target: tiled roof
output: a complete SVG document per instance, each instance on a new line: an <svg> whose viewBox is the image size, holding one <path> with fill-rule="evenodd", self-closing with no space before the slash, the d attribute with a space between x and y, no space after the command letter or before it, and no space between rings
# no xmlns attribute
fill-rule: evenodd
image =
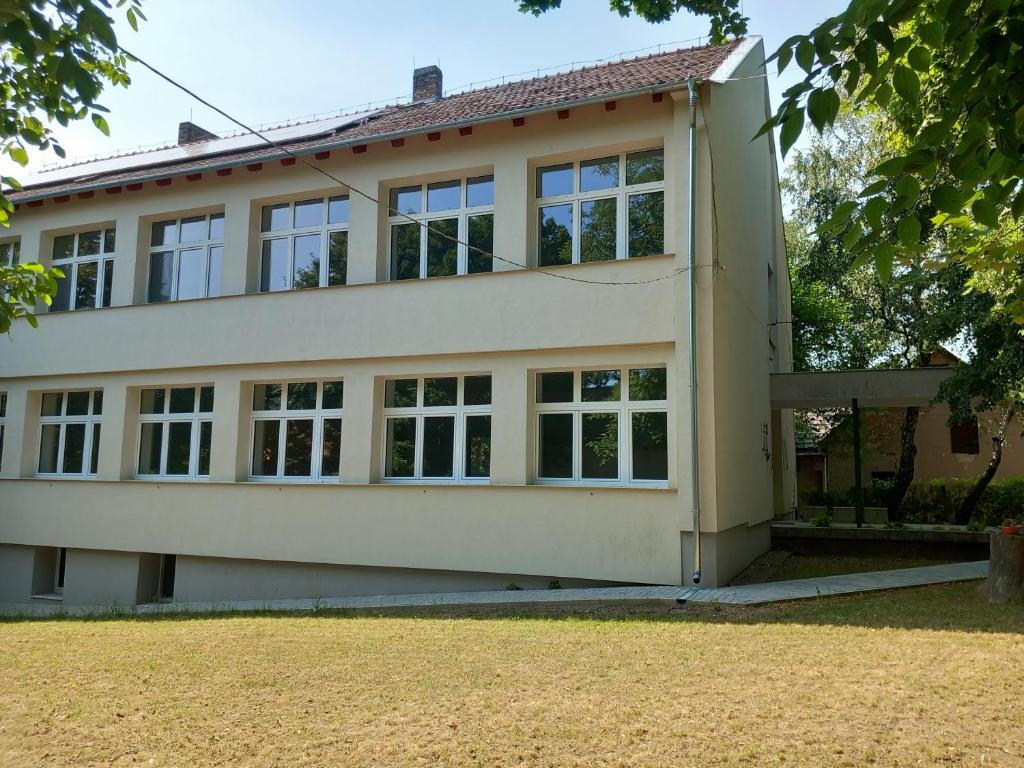
<svg viewBox="0 0 1024 768"><path fill-rule="evenodd" d="M387 107L363 123L350 126L326 136L296 140L285 145L290 151L305 154L325 149L377 141L533 112L543 111L590 100L647 91L656 92L691 78L708 79L742 41L737 40L724 45L695 47L573 70L528 80L509 83L449 96L436 101ZM89 173L90 163L82 163L82 174L72 179L63 178L53 183L35 183L7 196L14 202L65 195L77 191L121 185L162 176L175 176L271 160L284 156L280 149L270 146L212 155L159 165L146 164L146 153L132 155L132 166L103 173Z"/></svg>

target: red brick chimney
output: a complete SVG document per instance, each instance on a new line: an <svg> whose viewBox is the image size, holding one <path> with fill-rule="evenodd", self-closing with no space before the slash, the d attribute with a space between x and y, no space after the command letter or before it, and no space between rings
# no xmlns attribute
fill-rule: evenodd
<svg viewBox="0 0 1024 768"><path fill-rule="evenodd" d="M442 96L442 71L437 65L425 66L414 70L413 95L413 102L418 103L439 100Z"/></svg>

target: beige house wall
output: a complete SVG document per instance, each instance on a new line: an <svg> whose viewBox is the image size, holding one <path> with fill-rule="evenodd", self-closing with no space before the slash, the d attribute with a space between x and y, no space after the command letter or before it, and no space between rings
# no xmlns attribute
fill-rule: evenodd
<svg viewBox="0 0 1024 768"><path fill-rule="evenodd" d="M113 308L40 316L38 331L20 324L0 348L0 390L8 393L7 437L0 473L0 544L263 562L548 577L611 582L686 583L691 544L686 276L663 278L685 266L688 108L684 100L643 96L618 101L614 112L597 105L573 109L568 121L542 114L516 129L508 122L478 125L469 137L445 130L439 143L411 136L402 148L372 143L364 154L335 151L321 164L336 176L383 199L391 186L491 173L495 176L495 255L516 264L536 264L535 169L542 165L664 145L666 256L553 268L545 271L602 284L562 280L498 261L493 274L386 283L387 229L385 214L371 202L352 194L347 286L258 295L258 214L263 204L338 193L307 168L265 162L264 168L145 189L18 210L10 234L21 238L23 258L47 262L55 235L100 225L117 227ZM764 83L759 80L701 86L698 141L699 409L703 519L711 559L705 585L724 579L767 545L763 524L774 511L773 470L761 438L766 423L769 446L792 446L789 415L769 412L768 372L788 366L788 341L782 338L775 362L768 359L769 263L785 276L773 151L768 140L748 141L764 118ZM536 420L532 409L534 373L540 369L666 365L668 372L668 481L663 489L596 486L556 487L536 484ZM387 376L463 374L489 371L493 378L491 484L382 484L383 382ZM256 381L340 378L346 383L340 483L269 483L248 481L252 387ZM139 391L146 386L215 385L210 481L136 481ZM151 223L165 218L224 211L223 297L144 305ZM97 479L36 479L41 392L83 387L104 389L104 411ZM788 313L788 281L772 282L783 314ZM761 71L759 47L741 73ZM712 158L716 175L715 207L710 206Z"/></svg>

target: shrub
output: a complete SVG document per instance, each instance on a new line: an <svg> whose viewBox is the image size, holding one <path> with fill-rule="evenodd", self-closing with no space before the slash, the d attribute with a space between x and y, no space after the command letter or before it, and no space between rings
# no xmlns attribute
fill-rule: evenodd
<svg viewBox="0 0 1024 768"><path fill-rule="evenodd" d="M832 516L826 513L822 513L812 518L810 522L816 527L822 527L824 528L831 527L833 520Z"/></svg>
<svg viewBox="0 0 1024 768"><path fill-rule="evenodd" d="M902 505L905 521L926 524L952 524L964 499L976 483L976 478L962 479L941 478L921 483L913 483L908 490ZM1005 517L1020 518L1024 512L1024 476L991 482L979 502L975 517L982 525L996 525Z"/></svg>

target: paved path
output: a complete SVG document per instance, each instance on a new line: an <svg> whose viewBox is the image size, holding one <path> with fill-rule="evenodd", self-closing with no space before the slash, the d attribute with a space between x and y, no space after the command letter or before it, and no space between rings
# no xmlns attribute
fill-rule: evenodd
<svg viewBox="0 0 1024 768"><path fill-rule="evenodd" d="M457 605L493 605L559 603L640 603L644 602L677 603L684 602L756 605L766 603L986 578L989 562L981 561L875 572L709 589L667 586L650 586L541 590L507 590L388 595L319 599L288 599L202 603L171 603L143 605L120 609L123 614L141 614L182 612L273 611L299 611ZM80 606L0 604L0 615L50 615L56 613L87 615L117 613L109 606Z"/></svg>

